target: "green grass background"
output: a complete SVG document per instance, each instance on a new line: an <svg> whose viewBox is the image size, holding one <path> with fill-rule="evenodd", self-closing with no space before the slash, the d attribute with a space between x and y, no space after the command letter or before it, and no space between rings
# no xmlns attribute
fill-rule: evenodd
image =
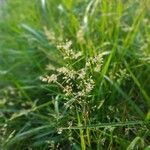
<svg viewBox="0 0 150 150"><path fill-rule="evenodd" d="M143 149L148 150L150 134L149 128L150 112L150 75L150 13L149 0L100 0L49 0L45 1L35 0L12 0L7 0L0 8L0 149L11 149L12 145L16 150L27 149L83 149ZM61 93L50 85L46 85L39 80L39 76L47 74L46 65L50 63L57 66L63 66L63 61L57 49L55 44L46 37L44 29L45 27L50 31L55 33L56 37L60 37L64 41L67 39L73 41L73 48L79 51L83 51L85 55L91 56L98 51L107 52L101 72L97 80L98 89L93 93L93 98L96 94L97 99L93 100L89 107L102 105L100 110L94 111L88 121L88 127L79 127L80 123L83 123L82 116L82 110L77 107L76 114L69 112L63 116L63 119L58 119L57 113L53 99L54 96L58 96L58 102L62 103L60 97ZM64 129L61 135L57 130L62 127L66 128L70 119L76 122L71 129ZM76 36L81 26L84 28L84 36L85 42L80 41ZM125 75L120 73L123 69L127 69ZM115 78L113 81L110 77L110 74ZM99 92L97 97L97 91Z"/></svg>

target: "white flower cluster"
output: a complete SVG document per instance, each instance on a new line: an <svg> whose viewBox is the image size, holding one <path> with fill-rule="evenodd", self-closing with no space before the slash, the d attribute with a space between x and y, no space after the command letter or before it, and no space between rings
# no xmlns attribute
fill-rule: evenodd
<svg viewBox="0 0 150 150"><path fill-rule="evenodd" d="M62 43L56 47L60 50L61 50L62 54L64 57L64 59L69 59L76 60L84 54L80 51L76 53L77 52L75 52L71 49L72 41L67 41L63 43Z"/></svg>
<svg viewBox="0 0 150 150"><path fill-rule="evenodd" d="M44 82L52 83L53 81L53 83L57 81L57 75L53 74L50 76L46 75L45 77L40 77L40 81L41 80Z"/></svg>
<svg viewBox="0 0 150 150"><path fill-rule="evenodd" d="M114 70L113 72L113 70L109 72L109 75L108 75L111 80L117 82L118 84L123 83L125 83L121 81L126 80L127 80L131 77L130 76L127 71L125 67L124 69L123 66L120 66L120 69L115 72Z"/></svg>
<svg viewBox="0 0 150 150"><path fill-rule="evenodd" d="M86 63L85 67L87 67L87 68L91 66L92 66L93 70L96 72L100 72L103 62L103 54L99 53L101 54L96 55L98 56L90 57Z"/></svg>
<svg viewBox="0 0 150 150"><path fill-rule="evenodd" d="M56 73L49 76L47 75L44 77L40 77L40 78L43 82L52 83L56 83L62 90L66 97L71 96L72 96L77 99L77 98L80 99L84 97L89 97L90 92L93 90L95 84L93 79L91 78L93 77L87 77L86 69L83 69L83 68L77 71L76 70L72 70L66 67L63 67L56 69Z"/></svg>

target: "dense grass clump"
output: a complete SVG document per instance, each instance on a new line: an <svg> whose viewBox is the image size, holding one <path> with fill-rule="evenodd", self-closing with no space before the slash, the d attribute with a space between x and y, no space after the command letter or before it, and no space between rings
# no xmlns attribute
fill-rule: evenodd
<svg viewBox="0 0 150 150"><path fill-rule="evenodd" d="M25 150L46 150L50 149L55 150L59 149L66 150L78 150L125 149L129 150L138 149L142 149L146 150L150 149L150 127L149 123L150 119L150 49L150 31L149 0L125 0L74 0L37 0L33 1L29 0L24 1L18 0L8 0L0 6L0 149L8 150L12 148L16 150L24 149Z"/></svg>

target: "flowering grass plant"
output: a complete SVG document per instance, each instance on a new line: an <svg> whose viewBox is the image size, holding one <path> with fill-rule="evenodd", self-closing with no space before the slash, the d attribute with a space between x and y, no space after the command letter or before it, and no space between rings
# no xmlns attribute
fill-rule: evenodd
<svg viewBox="0 0 150 150"><path fill-rule="evenodd" d="M150 45L150 31L149 0L125 0L75 0L57 0L53 1L45 0L27 1L17 0L7 0L0 8L0 149L5 150L15 149L16 150L104 150L113 150L117 149L126 150L141 149L148 150L150 147L150 128L149 124L150 118L150 75L150 53L149 49Z"/></svg>

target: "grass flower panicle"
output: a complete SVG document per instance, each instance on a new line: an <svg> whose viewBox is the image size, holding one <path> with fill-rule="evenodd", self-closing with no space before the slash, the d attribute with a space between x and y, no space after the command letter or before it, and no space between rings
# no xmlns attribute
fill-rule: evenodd
<svg viewBox="0 0 150 150"><path fill-rule="evenodd" d="M45 77L40 77L40 78L43 82L54 83L57 81L57 75L53 74L50 76L46 75Z"/></svg>
<svg viewBox="0 0 150 150"><path fill-rule="evenodd" d="M85 35L84 31L84 27L82 26L81 25L78 31L77 30L76 36L77 40L82 43L85 43L84 33Z"/></svg>
<svg viewBox="0 0 150 150"><path fill-rule="evenodd" d="M49 30L45 25L43 29L44 29L44 32L47 38L50 42L52 42L56 40L56 36L54 32Z"/></svg>
<svg viewBox="0 0 150 150"><path fill-rule="evenodd" d="M79 52L75 52L72 48L71 50L72 42L73 41L67 41L65 42L58 45L57 44L57 48L61 51L63 56L65 60L68 59L72 60L76 60L84 54L80 51Z"/></svg>
<svg viewBox="0 0 150 150"><path fill-rule="evenodd" d="M55 68L51 65L48 66L49 70L55 70L55 73L49 76L48 75L40 79L42 80L42 81L50 83L57 83L58 86L61 85L62 92L63 92L66 98L66 99L70 99L70 97L71 97L76 100L88 99L92 95L89 93L91 93L95 86L95 83L92 75L89 71L90 68L93 67L95 71L100 71L101 66L103 61L102 54L100 54L96 56L87 58L87 61L85 61L83 67L81 67L78 69L73 67L72 64L77 60L83 55L82 52L76 52L71 49L72 50L70 50L72 43L71 41L67 41L67 42L56 47L60 50L62 55L66 57L64 57L64 61L67 58L73 61L71 63L67 61L64 67Z"/></svg>

